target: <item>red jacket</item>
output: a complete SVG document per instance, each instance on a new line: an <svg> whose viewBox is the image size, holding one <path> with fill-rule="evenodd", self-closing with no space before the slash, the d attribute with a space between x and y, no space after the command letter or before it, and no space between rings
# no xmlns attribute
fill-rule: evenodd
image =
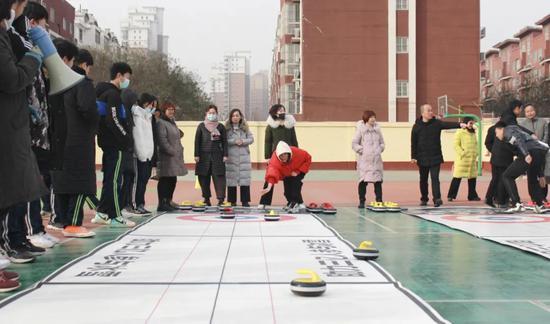
<svg viewBox="0 0 550 324"><path fill-rule="evenodd" d="M292 153L291 158L289 162L284 164L280 161L276 152L273 153L268 166L266 173L265 179L267 183L275 184L287 177L290 177L292 172L302 173L305 174L309 172L312 160L311 159L311 155L306 151L293 146L290 146Z"/></svg>

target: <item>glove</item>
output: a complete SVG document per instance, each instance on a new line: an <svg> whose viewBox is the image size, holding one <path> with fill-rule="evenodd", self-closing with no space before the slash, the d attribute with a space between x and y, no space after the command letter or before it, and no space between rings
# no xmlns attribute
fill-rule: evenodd
<svg viewBox="0 0 550 324"><path fill-rule="evenodd" d="M39 26L37 26L30 29L28 34L33 43L39 48L45 59L52 55L58 53L49 35L46 30Z"/></svg>

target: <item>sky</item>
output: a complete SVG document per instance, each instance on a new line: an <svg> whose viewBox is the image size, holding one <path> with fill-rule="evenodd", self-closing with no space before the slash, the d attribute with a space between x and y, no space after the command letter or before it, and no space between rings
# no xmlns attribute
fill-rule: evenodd
<svg viewBox="0 0 550 324"><path fill-rule="evenodd" d="M96 17L101 28L109 28L120 37L120 21L127 17L128 8L145 5L165 7L165 18L164 33L169 36L168 47L169 54L179 60L180 64L198 75L205 86L205 91L210 92L206 87L212 65L222 61L225 52L243 50L251 52L251 73L270 69L277 22L277 17L279 13L279 0L96 0L67 0L77 9L81 5Z"/></svg>
<svg viewBox="0 0 550 324"><path fill-rule="evenodd" d="M169 37L169 54L178 59L182 66L197 74L206 87L212 65L222 60L224 53L229 51L246 50L252 53L251 67L252 73L264 69L270 70L280 0L67 0L78 9L80 5L95 15L101 28L109 28L120 36L120 20L127 16L127 11L130 6L151 5L165 7L165 32ZM533 25L535 21L550 13L550 0L481 0L481 27L486 27L486 38L481 41L481 51L486 50L500 41L512 36L526 25Z"/></svg>

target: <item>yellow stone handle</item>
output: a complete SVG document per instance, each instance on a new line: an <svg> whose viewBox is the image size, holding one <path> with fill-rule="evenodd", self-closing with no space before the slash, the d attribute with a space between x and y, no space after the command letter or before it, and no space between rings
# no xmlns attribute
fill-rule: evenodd
<svg viewBox="0 0 550 324"><path fill-rule="evenodd" d="M359 248L360 249L365 249L370 247L374 244L370 241L364 241L360 243Z"/></svg>
<svg viewBox="0 0 550 324"><path fill-rule="evenodd" d="M270 216L276 216L277 215L275 211L276 210L271 210L269 213Z"/></svg>
<svg viewBox="0 0 550 324"><path fill-rule="evenodd" d="M186 205L191 205L194 203L191 201L183 201L181 204L185 206Z"/></svg>
<svg viewBox="0 0 550 324"><path fill-rule="evenodd" d="M304 275L308 277L296 279L297 281L304 282L309 282L311 283L320 282L322 281L319 275L315 272L309 269L299 269L298 271L297 269L297 274Z"/></svg>

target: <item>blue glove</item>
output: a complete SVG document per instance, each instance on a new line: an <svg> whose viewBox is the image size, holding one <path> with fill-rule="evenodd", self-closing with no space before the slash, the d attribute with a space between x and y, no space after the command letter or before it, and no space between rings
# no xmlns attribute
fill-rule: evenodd
<svg viewBox="0 0 550 324"><path fill-rule="evenodd" d="M45 59L54 54L58 53L49 35L46 30L39 26L37 26L30 29L28 34L33 43L39 48Z"/></svg>
<svg viewBox="0 0 550 324"><path fill-rule="evenodd" d="M42 64L42 60L43 58L41 53L38 53L33 50L27 52L23 55L31 57L37 60L39 64Z"/></svg>

